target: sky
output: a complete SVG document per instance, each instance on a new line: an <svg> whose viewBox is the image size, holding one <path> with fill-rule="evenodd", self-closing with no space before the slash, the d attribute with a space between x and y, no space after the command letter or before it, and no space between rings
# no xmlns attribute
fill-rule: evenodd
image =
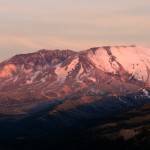
<svg viewBox="0 0 150 150"><path fill-rule="evenodd" d="M150 47L150 0L0 0L0 61L8 58L16 54L25 53L36 51L40 49L72 49L77 51L97 46L110 45L138 45L146 47Z"/></svg>

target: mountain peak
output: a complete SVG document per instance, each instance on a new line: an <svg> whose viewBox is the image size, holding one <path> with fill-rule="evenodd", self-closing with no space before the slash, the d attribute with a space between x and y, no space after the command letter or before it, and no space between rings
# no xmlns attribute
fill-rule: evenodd
<svg viewBox="0 0 150 150"><path fill-rule="evenodd" d="M50 50L46 49L42 49L36 52L39 53L46 53L44 54L49 53L75 53L75 51L68 49L61 50L59 49Z"/></svg>

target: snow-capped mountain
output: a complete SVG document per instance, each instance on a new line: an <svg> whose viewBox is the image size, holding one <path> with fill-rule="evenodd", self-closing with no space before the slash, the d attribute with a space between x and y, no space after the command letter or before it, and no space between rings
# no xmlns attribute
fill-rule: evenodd
<svg viewBox="0 0 150 150"><path fill-rule="evenodd" d="M3 104L9 103L11 100L11 103L31 101L49 100L62 99L68 97L74 96L78 96L82 97L83 101L92 100L87 96L92 95L97 96L102 97L106 95L109 96L120 96L125 95L136 92L143 89L143 92L149 96L146 90L150 84L150 49L140 47L132 46L116 46L112 47L106 46L104 47L97 47L93 48L83 51L78 52L69 50L41 50L37 52L33 53L17 55L6 61L0 63L0 96L1 98L0 103Z"/></svg>

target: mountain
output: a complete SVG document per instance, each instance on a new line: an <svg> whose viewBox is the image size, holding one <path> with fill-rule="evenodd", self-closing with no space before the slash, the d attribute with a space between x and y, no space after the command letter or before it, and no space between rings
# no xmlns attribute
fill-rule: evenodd
<svg viewBox="0 0 150 150"><path fill-rule="evenodd" d="M150 49L134 46L105 46L103 47L97 47L82 51L62 50L40 50L33 53L17 55L5 61L0 63L0 145L0 149L22 149L23 146L26 149L50 149L54 147L54 149L84 149L101 149L101 147L119 149L149 149L150 125L149 127L150 91Z"/></svg>
<svg viewBox="0 0 150 150"><path fill-rule="evenodd" d="M147 90L150 84L150 49L140 47L132 46L116 46L112 47L109 46L97 47L82 51L78 52L70 50L41 50L34 53L25 54L17 55L1 63L0 64L0 104L3 106L0 113L6 113L7 110L9 114L13 112L15 113L26 110L24 106L29 104L28 109L37 103L40 103L44 101L53 101L57 100L70 99L74 97L78 97L80 103L72 105L79 105L91 103L97 99L101 99L105 96L121 96L142 91L144 95L149 96L149 92ZM18 105L19 109L14 109L13 106L15 106ZM66 106L70 108L72 104L69 104ZM22 103L24 107L22 108Z"/></svg>

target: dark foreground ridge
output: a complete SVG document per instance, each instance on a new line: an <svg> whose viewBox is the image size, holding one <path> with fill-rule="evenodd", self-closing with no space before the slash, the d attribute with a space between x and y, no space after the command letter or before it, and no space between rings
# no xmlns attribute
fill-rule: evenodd
<svg viewBox="0 0 150 150"><path fill-rule="evenodd" d="M60 105L60 101L50 104L42 105L42 107L32 111L26 116L3 116L0 120L0 148L5 150L6 149L10 150L15 149L53 149L67 149L71 150L80 149L107 149L111 148L120 149L120 148L124 150L129 149L134 149L145 150L150 148L149 138L150 136L150 115L149 117L150 110L149 99L141 99L137 100L135 106L134 100L132 95L122 98L123 102L119 102L118 99L112 98L108 98L104 101L91 104L76 108L68 111L64 111L54 114L48 113L53 111L57 105Z"/></svg>

